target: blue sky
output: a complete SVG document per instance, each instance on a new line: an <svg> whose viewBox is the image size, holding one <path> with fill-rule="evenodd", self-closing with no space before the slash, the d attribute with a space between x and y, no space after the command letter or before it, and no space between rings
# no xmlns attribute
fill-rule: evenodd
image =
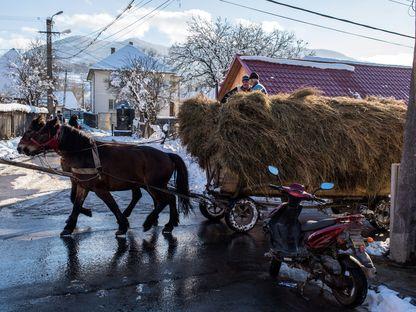
<svg viewBox="0 0 416 312"><path fill-rule="evenodd" d="M249 21L261 23L268 29L276 27L294 32L299 38L309 42L309 47L334 50L355 58L369 61L400 64L410 64L413 49L376 42L306 25L237 7L215 0L206 1L198 0L173 0L168 6L149 19L142 21L112 37L112 38L123 39L130 37L137 37L150 42L168 45L176 41L183 40L186 34L186 22L191 15L198 14L208 18L225 17L232 21ZM55 29L60 30L71 28L73 34L88 34L108 23L129 2L125 0L106 1L102 0L32 0L6 1L2 0L0 16L0 49L7 49L13 47L23 48L29 41L38 35L36 31L44 28L44 18L62 9L64 14L56 18ZM401 5L388 0L351 0L347 1L323 0L282 0L280 1L310 9L411 35L414 35L414 18L405 5ZM269 3L263 0L230 0L230 1L287 16L340 29L406 45L413 46L412 40L330 20ZM130 24L165 1L166 0L153 0L143 8L133 10L106 32L103 37L110 35ZM134 3L143 3L148 2L137 0ZM406 3L410 0L396 0Z"/></svg>

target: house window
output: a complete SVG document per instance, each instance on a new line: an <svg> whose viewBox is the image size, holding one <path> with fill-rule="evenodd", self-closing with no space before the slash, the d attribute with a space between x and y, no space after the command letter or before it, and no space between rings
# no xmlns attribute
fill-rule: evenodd
<svg viewBox="0 0 416 312"><path fill-rule="evenodd" d="M113 99L109 99L108 109L111 110L115 109L114 108L114 100Z"/></svg>
<svg viewBox="0 0 416 312"><path fill-rule="evenodd" d="M175 116L175 104L174 102L170 102L169 107L169 115L171 116Z"/></svg>

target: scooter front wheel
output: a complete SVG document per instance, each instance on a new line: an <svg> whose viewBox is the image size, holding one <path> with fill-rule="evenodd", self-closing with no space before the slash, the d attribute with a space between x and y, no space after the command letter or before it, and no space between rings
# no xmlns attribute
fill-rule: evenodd
<svg viewBox="0 0 416 312"><path fill-rule="evenodd" d="M238 201L233 204L225 213L225 220L227 225L233 230L240 233L245 233L251 230L255 226L257 222L259 217L259 213L257 209L256 205L250 198L246 198Z"/></svg>

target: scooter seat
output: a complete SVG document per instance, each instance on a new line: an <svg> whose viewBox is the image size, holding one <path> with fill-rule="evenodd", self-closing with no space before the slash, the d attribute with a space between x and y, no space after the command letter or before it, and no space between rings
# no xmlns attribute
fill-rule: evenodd
<svg viewBox="0 0 416 312"><path fill-rule="evenodd" d="M301 230L305 232L307 231L311 231L316 230L330 226L336 224L336 219L334 218L326 218L328 219L323 219L318 221L310 220L309 220L301 225Z"/></svg>

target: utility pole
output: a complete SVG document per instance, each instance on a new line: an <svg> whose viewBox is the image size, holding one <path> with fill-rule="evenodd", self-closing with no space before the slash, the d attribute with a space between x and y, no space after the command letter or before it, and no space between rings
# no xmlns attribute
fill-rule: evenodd
<svg viewBox="0 0 416 312"><path fill-rule="evenodd" d="M47 57L47 74L49 82L49 85L53 82L52 58L52 18L47 18L46 21L46 29ZM52 86L50 85L47 91L47 105L48 111L50 115L56 113L54 112L53 99L53 93Z"/></svg>
<svg viewBox="0 0 416 312"><path fill-rule="evenodd" d="M46 40L47 64L47 74L49 82L53 84L53 62L52 55L53 57L52 48L52 34L60 34L60 32L52 32L53 22L53 16L59 15L63 13L63 11L60 11L49 17L46 20L46 31L39 31L39 33L46 33ZM53 102L53 88L51 84L47 91L47 106L49 114L54 114L55 112ZM68 34L68 31L64 32Z"/></svg>
<svg viewBox="0 0 416 312"><path fill-rule="evenodd" d="M397 199L395 203L395 208L393 221L390 227L390 255L393 260L400 263L408 263L416 260L416 172L416 49L414 49L413 64L410 87L410 92L405 125L404 130L404 137L403 152L399 171L397 195Z"/></svg>
<svg viewBox="0 0 416 312"><path fill-rule="evenodd" d="M82 83L82 87L81 102L81 106L84 110L85 108L85 89L84 80Z"/></svg>
<svg viewBox="0 0 416 312"><path fill-rule="evenodd" d="M65 107L66 103L66 99L67 83L67 70L65 70L64 86L63 102L63 107Z"/></svg>

